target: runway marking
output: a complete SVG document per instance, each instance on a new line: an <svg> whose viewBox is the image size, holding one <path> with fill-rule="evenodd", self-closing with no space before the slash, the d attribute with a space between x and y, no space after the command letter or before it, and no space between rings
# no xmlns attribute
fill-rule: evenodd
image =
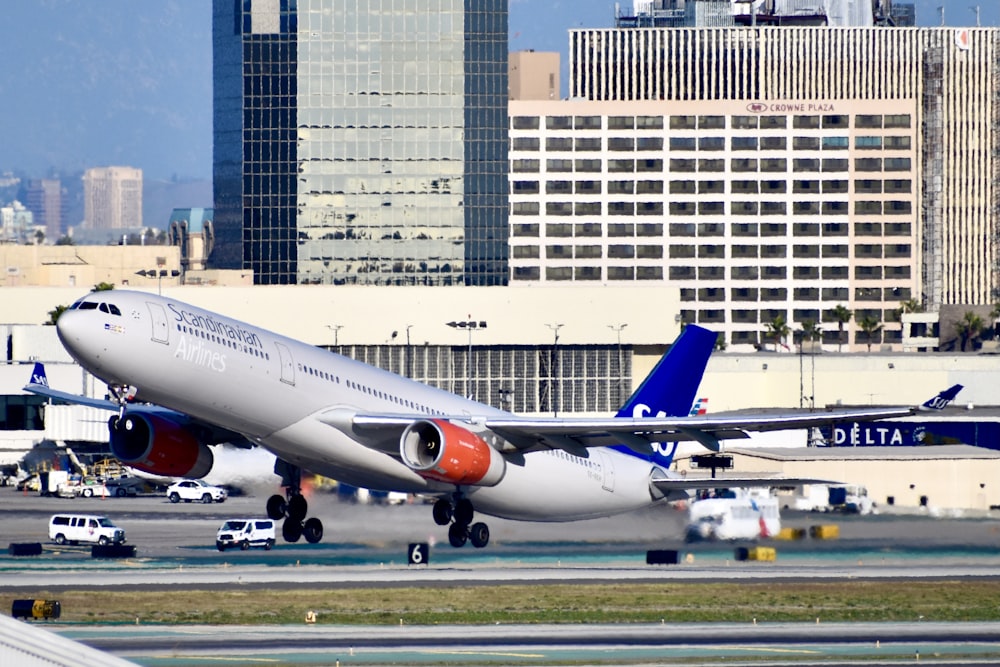
<svg viewBox="0 0 1000 667"><path fill-rule="evenodd" d="M204 655L199 655L197 660L221 662L237 662L241 664L256 663L277 663L282 661L277 658L268 658L230 657L220 657ZM161 659L165 660L178 658L176 654L169 654L167 655L151 656L157 659Z"/></svg>
<svg viewBox="0 0 1000 667"><path fill-rule="evenodd" d="M798 654L810 655L822 653L821 651L804 649L786 649L776 648L754 647L749 647L733 646L718 646L715 648L723 650L746 651L753 651L765 653L792 654Z"/></svg>
<svg viewBox="0 0 1000 667"><path fill-rule="evenodd" d="M424 653L436 655L467 655L484 656L507 657L530 658L544 658L546 654L526 653L503 652L481 651L448 651L444 650L436 651L424 651Z"/></svg>

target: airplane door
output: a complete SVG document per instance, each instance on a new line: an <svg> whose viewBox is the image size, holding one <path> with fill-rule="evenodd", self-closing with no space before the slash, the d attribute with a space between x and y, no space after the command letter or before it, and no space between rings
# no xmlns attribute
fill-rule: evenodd
<svg viewBox="0 0 1000 667"><path fill-rule="evenodd" d="M295 385L295 372L294 362L290 350L285 344L275 342L278 351L281 365L281 381L291 385Z"/></svg>
<svg viewBox="0 0 1000 667"><path fill-rule="evenodd" d="M155 342L166 344L168 343L168 334L169 330L165 310L161 304L150 302L146 302L150 313L152 330L151 333L151 339Z"/></svg>
<svg viewBox="0 0 1000 667"><path fill-rule="evenodd" d="M601 461L602 479L602 488L607 491L614 492L615 480L615 473L613 457L602 451L598 450L592 450L598 452Z"/></svg>

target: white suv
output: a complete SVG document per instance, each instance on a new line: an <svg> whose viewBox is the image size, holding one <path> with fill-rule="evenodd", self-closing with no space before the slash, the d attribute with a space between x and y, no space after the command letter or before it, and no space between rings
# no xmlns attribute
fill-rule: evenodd
<svg viewBox="0 0 1000 667"><path fill-rule="evenodd" d="M269 551L275 545L275 526L274 521L267 519L235 519L226 521L217 532L216 545L219 551L224 551L228 547L239 546L242 550L246 550L253 546L260 546Z"/></svg>
<svg viewBox="0 0 1000 667"><path fill-rule="evenodd" d="M225 488L209 485L203 481L195 479L196 480L183 480L170 485L165 492L171 503L198 501L205 503L218 502L224 502L228 495Z"/></svg>

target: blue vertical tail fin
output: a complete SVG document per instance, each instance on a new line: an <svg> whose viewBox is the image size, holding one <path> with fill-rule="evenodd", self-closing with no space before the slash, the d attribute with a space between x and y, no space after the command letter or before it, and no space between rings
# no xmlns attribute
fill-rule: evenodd
<svg viewBox="0 0 1000 667"><path fill-rule="evenodd" d="M920 407L921 410L942 410L954 400L963 387L960 383L940 392L930 399L923 403Z"/></svg>
<svg viewBox="0 0 1000 667"><path fill-rule="evenodd" d="M29 384L40 385L40 386L49 387L44 365L40 362L36 362L35 361Z"/></svg>
<svg viewBox="0 0 1000 667"><path fill-rule="evenodd" d="M717 333L695 325L688 325L633 394L629 398L617 413L617 417L687 417L690 413L711 354L715 347ZM654 443L651 461L664 467L670 466L677 443ZM619 450L634 454L631 449L623 446Z"/></svg>

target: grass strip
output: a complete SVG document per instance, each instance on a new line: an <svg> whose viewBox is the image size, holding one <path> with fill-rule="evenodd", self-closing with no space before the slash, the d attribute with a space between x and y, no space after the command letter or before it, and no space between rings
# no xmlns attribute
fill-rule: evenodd
<svg viewBox="0 0 1000 667"><path fill-rule="evenodd" d="M81 590L37 593L33 598L60 600L62 612L60 621L73 623L234 624L238 625L302 623L308 610L315 612L318 623L370 625L397 624L593 623L706 622L823 622L962 621L1000 621L1000 581L962 581L920 582L695 583L456 586L436 588L307 588L299 590L228 589L140 592ZM0 609L10 609L14 595L1 594Z"/></svg>

